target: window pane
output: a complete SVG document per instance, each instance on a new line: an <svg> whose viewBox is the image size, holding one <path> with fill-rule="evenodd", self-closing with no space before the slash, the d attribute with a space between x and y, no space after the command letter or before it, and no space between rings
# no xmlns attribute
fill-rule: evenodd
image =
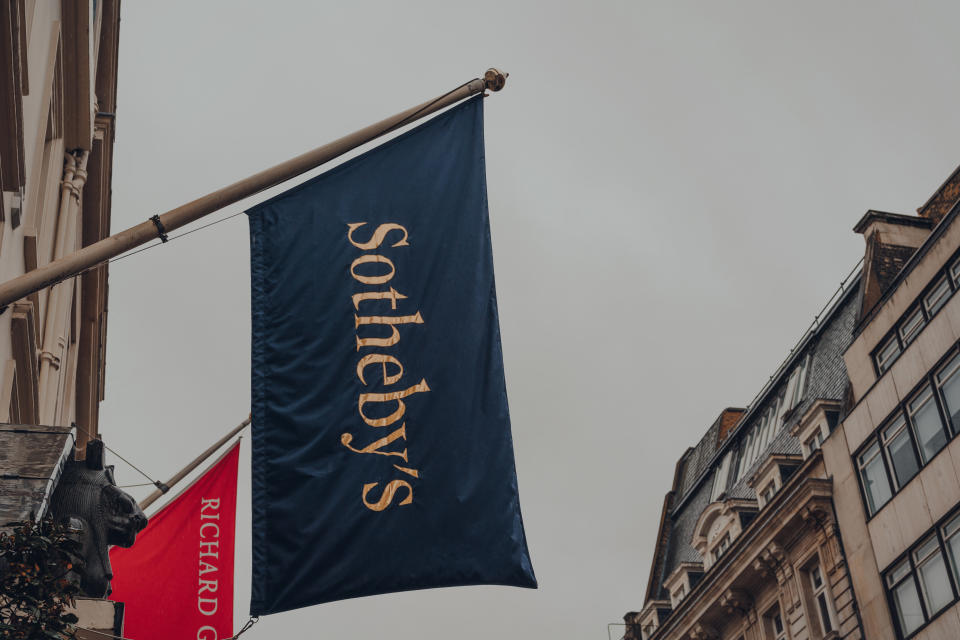
<svg viewBox="0 0 960 640"><path fill-rule="evenodd" d="M904 560L898 565L889 571L887 575L887 583L888 587L891 587L901 580L910 573L911 568L908 560Z"/></svg>
<svg viewBox="0 0 960 640"><path fill-rule="evenodd" d="M824 634L828 633L833 630L833 628L827 603L825 593L820 593L817 598L820 612L820 615Z"/></svg>
<svg viewBox="0 0 960 640"><path fill-rule="evenodd" d="M960 534L958 534L958 525L960 525L960 515L944 527L945 543L955 578L960 582Z"/></svg>
<svg viewBox="0 0 960 640"><path fill-rule="evenodd" d="M936 552L922 563L918 562L917 569L930 615L934 615L953 600L953 594L947 573L947 568L935 537L932 542L936 545Z"/></svg>
<svg viewBox="0 0 960 640"><path fill-rule="evenodd" d="M811 580L814 590L819 590L823 583L822 580L822 576L819 565L817 565L812 568L810 572Z"/></svg>
<svg viewBox="0 0 960 640"><path fill-rule="evenodd" d="M924 462L928 461L945 445L947 440L937 408L928 386L910 406L911 414L918 442Z"/></svg>
<svg viewBox="0 0 960 640"><path fill-rule="evenodd" d="M954 433L960 431L960 356L956 356L937 376L937 379L951 424L951 428Z"/></svg>
<svg viewBox="0 0 960 640"><path fill-rule="evenodd" d="M900 347L896 336L891 336L887 343L877 354L877 366L881 373L887 370L893 361L900 352Z"/></svg>
<svg viewBox="0 0 960 640"><path fill-rule="evenodd" d="M870 513L873 514L889 500L892 494L887 476L879 450L879 445L875 442L860 458L862 484L867 497Z"/></svg>
<svg viewBox="0 0 960 640"><path fill-rule="evenodd" d="M904 636L908 635L917 629L925 622L914 580L909 578L893 590L893 598L901 631Z"/></svg>
<svg viewBox="0 0 960 640"><path fill-rule="evenodd" d="M944 531L944 536L948 537L960 530L960 516L956 516L943 527Z"/></svg>
<svg viewBox="0 0 960 640"><path fill-rule="evenodd" d="M944 278L924 297L924 305L931 316L938 311L949 298L951 291L947 280Z"/></svg>
<svg viewBox="0 0 960 640"><path fill-rule="evenodd" d="M918 307L912 314L905 319L900 329L901 336L905 345L909 344L913 340L923 327L924 323L924 319L920 308Z"/></svg>
<svg viewBox="0 0 960 640"><path fill-rule="evenodd" d="M952 278L955 283L960 283L960 260L951 267L951 274Z"/></svg>
<svg viewBox="0 0 960 640"><path fill-rule="evenodd" d="M884 431L883 438L895 476L897 486L902 487L917 473L919 466L916 455L902 416L899 416L894 424L889 427Z"/></svg>

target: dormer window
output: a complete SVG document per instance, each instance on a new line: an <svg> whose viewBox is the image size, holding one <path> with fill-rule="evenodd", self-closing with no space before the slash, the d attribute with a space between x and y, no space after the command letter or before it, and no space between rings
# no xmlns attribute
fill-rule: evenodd
<svg viewBox="0 0 960 640"><path fill-rule="evenodd" d="M665 600L651 600L646 602L643 609L637 614L627 614L632 618L627 620L628 625L638 625L641 631L641 640L649 640L659 628L661 621L667 618L670 615L672 604Z"/></svg>
<svg viewBox="0 0 960 640"><path fill-rule="evenodd" d="M750 479L749 484L756 492L759 508L763 509L770 503L783 485L786 480L801 462L800 456L781 454L772 454L765 459L756 472Z"/></svg>
<svg viewBox="0 0 960 640"><path fill-rule="evenodd" d="M703 567L702 563L685 562L681 562L664 581L664 587L669 595L671 607L675 609L680 602L688 595L699 579L703 574Z"/></svg>
<svg viewBox="0 0 960 640"><path fill-rule="evenodd" d="M791 435L800 440L803 458L807 459L822 447L823 443L831 433L838 420L840 409L840 402L818 398L800 420L791 430Z"/></svg>
<svg viewBox="0 0 960 640"><path fill-rule="evenodd" d="M704 560L704 568L709 570L732 545L743 529L751 514L756 512L756 505L752 500L728 499L722 502L715 502L708 506L700 516L695 526L691 544Z"/></svg>

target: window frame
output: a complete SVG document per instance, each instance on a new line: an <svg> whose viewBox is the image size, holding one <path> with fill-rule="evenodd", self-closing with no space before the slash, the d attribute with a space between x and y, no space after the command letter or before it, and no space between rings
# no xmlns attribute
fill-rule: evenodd
<svg viewBox="0 0 960 640"><path fill-rule="evenodd" d="M897 632L897 637L906 640L914 637L938 617L948 611L960 601L960 557L954 558L949 545L949 541L960 536L960 505L948 513L910 544L907 549L891 562L880 572L889 607ZM929 598L921 569L935 554L939 554L944 566L950 590L948 601L936 611L932 612ZM894 591L908 580L911 580L923 620L917 627L908 632L904 628ZM920 556L923 547L932 544L933 550ZM960 556L960 545L958 545L958 556ZM900 577L896 577L899 572L903 572Z"/></svg>
<svg viewBox="0 0 960 640"><path fill-rule="evenodd" d="M768 504L772 501L775 496L777 492L777 488L775 480L770 480L766 486L763 489L760 496L763 501L764 506Z"/></svg>
<svg viewBox="0 0 960 640"><path fill-rule="evenodd" d="M917 337L925 327L927 323L927 319L922 305L917 304L904 315L903 319L898 322L897 327L897 332L900 338L901 350L905 350ZM907 330L908 325L912 325L911 330Z"/></svg>
<svg viewBox="0 0 960 640"><path fill-rule="evenodd" d="M914 438L917 450L920 454L921 468L925 466L945 448L952 438L952 434L944 420L944 415L940 408L938 399L928 374L921 382L918 389L909 395L904 407ZM939 421L941 435L945 436L945 440L937 450L931 453L929 459L926 459L926 452L920 437L915 416L925 405L933 401L933 411ZM916 403L920 403L920 409L913 408Z"/></svg>
<svg viewBox="0 0 960 640"><path fill-rule="evenodd" d="M953 284L947 274L943 272L939 279L935 279L934 282L922 296L922 305L929 320L947 303L954 292ZM945 285L945 292L932 304L930 304L930 298L942 285Z"/></svg>
<svg viewBox="0 0 960 640"><path fill-rule="evenodd" d="M836 608L829 583L818 560L810 565L806 572L810 583L812 599L812 606L815 611L822 635L825 636L831 632L838 629ZM818 587L814 578L815 574L819 576L820 584Z"/></svg>
<svg viewBox="0 0 960 640"><path fill-rule="evenodd" d="M897 411L893 418L886 421L879 432L879 441L885 457L886 465L889 475L888 479L892 490L891 498L917 475L924 465L923 459L920 454L915 435L907 418L903 411ZM916 468L909 477L901 481L890 446L902 434L906 435ZM894 435L888 436L890 430L895 430Z"/></svg>
<svg viewBox="0 0 960 640"><path fill-rule="evenodd" d="M883 375L901 355L904 349L900 339L899 331L895 330L886 340L882 341L874 354L874 363L879 375L878 377ZM884 359L883 355L889 346L895 346L897 350Z"/></svg>
<svg viewBox="0 0 960 640"><path fill-rule="evenodd" d="M920 589L913 566L908 556L892 564L890 569L883 573L884 589L888 599L889 609L894 620L897 635L901 638L910 638L926 626L930 620ZM905 628L901 613L895 593L907 581L911 581L923 621L914 628L909 630ZM901 567L906 567L906 573L897 579L895 575Z"/></svg>
<svg viewBox="0 0 960 640"><path fill-rule="evenodd" d="M955 287L960 288L960 259L956 259L950 266L947 272L950 280L954 285Z"/></svg>
<svg viewBox="0 0 960 640"><path fill-rule="evenodd" d="M865 455L877 444L885 452L883 432L900 413L904 414L910 427L910 435L915 454L920 462L919 471L924 468L946 449L954 438L960 437L960 428L954 433L947 412L946 400L942 392L938 377L945 371L951 372L951 376L960 372L960 339L954 343L926 373L909 392L903 395L906 400L901 401L856 449L851 457L857 472L857 477L868 522L908 484L920 473L915 474L912 479L899 485L887 453L883 457L883 464L891 494L889 499L871 509L872 499L868 492L868 488L864 473L867 466L864 462ZM941 430L947 437L942 446L925 461L920 445L913 417L917 412L912 406L930 387L940 421Z"/></svg>
<svg viewBox="0 0 960 640"><path fill-rule="evenodd" d="M808 456L813 454L816 451L822 448L823 443L825 439L822 428L817 428L807 439L803 444L807 448Z"/></svg>
<svg viewBox="0 0 960 640"><path fill-rule="evenodd" d="M944 610L957 600L956 586L950 575L951 571L940 539L936 531L934 534L921 538L919 542L914 544L910 553L912 564L915 570L916 579L927 614L931 617ZM934 612L925 574L923 568L932 561L937 554L942 562L950 591L947 601ZM921 557L919 555L925 546L930 546L932 550L927 552Z"/></svg>
<svg viewBox="0 0 960 640"><path fill-rule="evenodd" d="M933 276L928 283L903 314L899 316L890 329L870 352L874 368L878 378L884 374L898 357L913 341L949 301L960 288L960 249ZM881 358L882 353L894 342L898 344L898 351L885 358ZM915 321L919 323L907 331L907 325ZM940 295L935 298L930 297L940 290ZM920 319L916 316L920 309ZM946 288L942 288L945 282Z"/></svg>
<svg viewBox="0 0 960 640"><path fill-rule="evenodd" d="M714 545L710 552L713 557L713 562L714 564L728 551L732 544L732 537L729 531L726 531L721 537L718 543Z"/></svg>
<svg viewBox="0 0 960 640"><path fill-rule="evenodd" d="M954 427L948 404L943 389L945 382L956 376L960 376L960 353L956 353L952 358L948 358L946 362L934 368L933 381L933 385L936 390L947 428L951 438L960 433L960 423ZM945 377L942 375L950 368L949 374ZM958 407L958 413L960 413L960 407Z"/></svg>
<svg viewBox="0 0 960 640"><path fill-rule="evenodd" d="M896 494L893 488L890 469L883 451L883 447L877 436L872 436L855 456L858 479L860 483L862 497L869 517L871 518L879 512L885 505L889 503ZM883 469L889 494L881 503L875 504L874 508L870 507L874 502L868 492L868 486L863 474L865 470L878 456ZM870 460L865 463L863 459L874 446L877 450L876 454L870 456Z"/></svg>
<svg viewBox="0 0 960 640"><path fill-rule="evenodd" d="M765 623L764 635L770 640L789 640L790 638L788 629L789 625L785 622L779 602L775 602L766 612L763 616ZM780 629L777 631L777 622L779 622Z"/></svg>

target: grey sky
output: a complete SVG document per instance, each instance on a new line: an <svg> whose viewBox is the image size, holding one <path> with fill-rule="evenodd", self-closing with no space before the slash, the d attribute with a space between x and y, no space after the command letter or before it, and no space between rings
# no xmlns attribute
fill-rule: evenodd
<svg viewBox="0 0 960 640"><path fill-rule="evenodd" d="M863 240L850 230L867 208L912 214L960 162L957 7L954 3L836 2L555 2L280 3L234 1L123 3L113 204L114 232L454 87L495 65L511 73L507 88L486 102L487 171L502 332L523 513L539 591L486 587L424 591L346 601L265 617L247 638L518 638L604 639L608 623L641 606L660 509L676 460L726 406L742 406L751 399L862 253ZM249 282L247 222L242 216L112 265L106 391L100 426L108 445L165 479L249 412ZM236 621L239 629L249 603L249 450L245 441L241 464ZM121 484L143 481L116 459Z"/></svg>

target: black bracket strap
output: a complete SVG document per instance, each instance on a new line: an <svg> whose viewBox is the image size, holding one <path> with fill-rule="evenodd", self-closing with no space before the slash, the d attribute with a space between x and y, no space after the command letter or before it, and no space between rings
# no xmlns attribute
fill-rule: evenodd
<svg viewBox="0 0 960 640"><path fill-rule="evenodd" d="M153 215L150 219L154 224L157 228L158 236L164 244L169 241L165 228L158 215Z"/></svg>

